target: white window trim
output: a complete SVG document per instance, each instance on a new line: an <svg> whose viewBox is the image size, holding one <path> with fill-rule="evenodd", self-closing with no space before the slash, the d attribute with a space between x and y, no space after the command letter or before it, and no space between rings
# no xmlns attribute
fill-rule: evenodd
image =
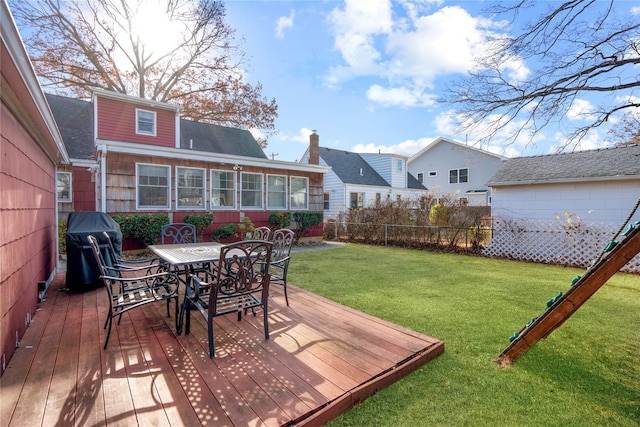
<svg viewBox="0 0 640 427"><path fill-rule="evenodd" d="M274 174L266 174L266 181L265 185L266 191L266 202L267 210L287 210L288 188L288 180L286 175ZM270 192L269 187L269 177L279 177L284 179L284 206L270 206L269 196Z"/></svg>
<svg viewBox="0 0 640 427"><path fill-rule="evenodd" d="M309 178L301 176L291 176L289 180L289 185L290 191L289 200L290 210L300 211L309 210ZM301 208L302 207L294 207L292 202L293 194L290 190L293 188L292 181L295 179L304 179L305 181L306 200L305 207Z"/></svg>
<svg viewBox="0 0 640 427"><path fill-rule="evenodd" d="M157 128L157 114L155 111L136 108L136 115L135 119L136 134L150 136L156 136ZM152 114L153 118L153 131L151 132L141 130L139 126L140 122L140 113L147 113Z"/></svg>
<svg viewBox="0 0 640 427"><path fill-rule="evenodd" d="M206 168L200 168L180 166L176 166L175 182L176 202L176 210L189 210L191 211L206 210L207 204L206 196L207 192L206 183ZM179 192L180 188L179 183L179 169L184 169L197 170L201 171L202 175L203 184L202 191L202 206L195 206L191 205L187 206L180 206Z"/></svg>
<svg viewBox="0 0 640 427"><path fill-rule="evenodd" d="M464 168L450 169L449 172L449 179L448 177L449 184L465 184L469 183L469 168L463 167ZM460 182L460 171L462 170L466 170L467 172L467 178L466 182ZM457 172L456 175L456 182L454 183L451 182L451 171L455 171L454 170Z"/></svg>
<svg viewBox="0 0 640 427"><path fill-rule="evenodd" d="M171 210L171 166L169 165L146 163L136 163L135 168L136 171L135 176L135 183L136 205L136 210L143 211L148 211ZM141 206L139 198L139 166L147 166L162 167L168 169L167 182L167 205L163 206Z"/></svg>
<svg viewBox="0 0 640 427"><path fill-rule="evenodd" d="M237 172L221 169L210 169L210 187L209 194L210 196L211 210L235 210L236 206L237 182ZM222 206L214 204L214 198L217 197L212 194L214 190L220 190L220 188L213 188L213 173L218 172L228 173L232 174L233 178L232 198L231 203L225 206Z"/></svg>
<svg viewBox="0 0 640 427"><path fill-rule="evenodd" d="M428 174L429 177L436 177L437 175L437 171L429 171Z"/></svg>
<svg viewBox="0 0 640 427"><path fill-rule="evenodd" d="M245 172L241 172L240 177L240 208L247 210L264 210L264 190L265 182L264 175L260 173ZM245 206L242 204L243 196L243 190L242 186L243 180L243 176L247 176L250 175L255 175L261 177L260 200L260 206Z"/></svg>
<svg viewBox="0 0 640 427"><path fill-rule="evenodd" d="M69 189L69 197L67 198L62 198L58 197L58 192L56 187L56 193L57 201L59 202L68 203L72 203L73 199L73 189L72 172L60 171L56 173L56 185L57 183L57 175L68 175Z"/></svg>

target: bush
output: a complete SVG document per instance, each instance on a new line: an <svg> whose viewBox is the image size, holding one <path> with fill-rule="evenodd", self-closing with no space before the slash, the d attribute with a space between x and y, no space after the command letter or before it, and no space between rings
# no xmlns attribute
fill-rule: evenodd
<svg viewBox="0 0 640 427"><path fill-rule="evenodd" d="M66 253L66 239L67 225L67 221L63 220L59 220L61 221L58 221L58 235L59 249L59 253L62 254Z"/></svg>
<svg viewBox="0 0 640 427"><path fill-rule="evenodd" d="M138 241L145 246L157 243L163 225L169 224L169 218L167 214L117 214L112 217L120 226L123 237L133 239Z"/></svg>
<svg viewBox="0 0 640 427"><path fill-rule="evenodd" d="M197 235L199 236L199 240L202 241L206 229L214 220L214 215L210 213L206 214L193 214L185 215L184 222L195 226Z"/></svg>
<svg viewBox="0 0 640 427"><path fill-rule="evenodd" d="M225 224L220 227L215 229L214 229L211 235L212 240L219 241L236 235L236 224Z"/></svg>
<svg viewBox="0 0 640 427"><path fill-rule="evenodd" d="M268 219L269 224L270 224L277 228L287 228L291 225L292 219L292 212L272 212Z"/></svg>
<svg viewBox="0 0 640 427"><path fill-rule="evenodd" d="M298 240L302 236L304 232L314 226L321 224L323 220L323 212L294 212L293 217L297 224L297 228L296 232Z"/></svg>

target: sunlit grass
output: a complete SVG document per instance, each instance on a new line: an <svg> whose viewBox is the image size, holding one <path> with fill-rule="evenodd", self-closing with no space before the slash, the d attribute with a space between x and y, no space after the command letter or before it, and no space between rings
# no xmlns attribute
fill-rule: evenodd
<svg viewBox="0 0 640 427"><path fill-rule="evenodd" d="M566 426L636 426L640 424L640 276L618 273L562 326L519 358L514 367L500 368L492 361L507 345L510 334L546 309L546 300L569 288L571 279L583 270L502 260L392 248L348 244L345 248L296 254L291 263L289 277L291 283L343 304L444 341L445 353L430 363L367 400L332 423L336 426L431 426L435 425Z"/></svg>

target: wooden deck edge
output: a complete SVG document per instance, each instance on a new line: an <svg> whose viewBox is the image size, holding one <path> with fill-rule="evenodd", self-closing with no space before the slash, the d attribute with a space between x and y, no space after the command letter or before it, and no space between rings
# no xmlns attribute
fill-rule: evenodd
<svg viewBox="0 0 640 427"><path fill-rule="evenodd" d="M439 341L414 354L386 371L372 378L368 381L334 399L315 411L307 414L301 419L294 420L287 425L310 427L321 426L334 419L368 398L431 361L443 353L445 347L443 341Z"/></svg>

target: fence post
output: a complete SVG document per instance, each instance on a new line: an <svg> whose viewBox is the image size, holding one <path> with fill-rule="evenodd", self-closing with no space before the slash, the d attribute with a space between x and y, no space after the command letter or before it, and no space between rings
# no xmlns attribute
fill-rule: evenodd
<svg viewBox="0 0 640 427"><path fill-rule="evenodd" d="M385 241L384 246L387 246L387 238L388 228L387 224L384 224L384 233L385 239L384 237Z"/></svg>

